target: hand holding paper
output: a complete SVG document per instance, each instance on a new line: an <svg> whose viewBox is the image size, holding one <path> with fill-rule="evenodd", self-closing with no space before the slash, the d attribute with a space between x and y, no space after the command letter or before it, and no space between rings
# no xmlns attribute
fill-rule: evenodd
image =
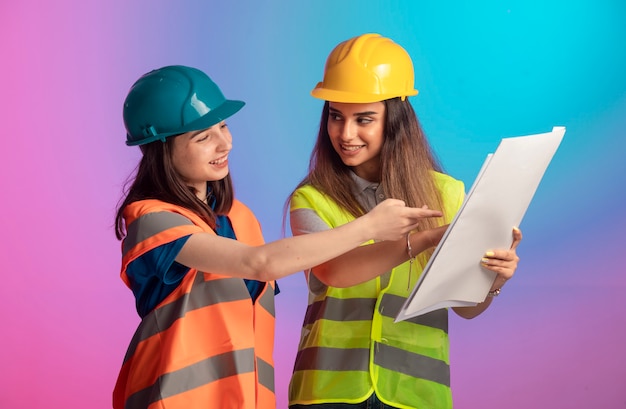
<svg viewBox="0 0 626 409"><path fill-rule="evenodd" d="M473 306L483 301L492 285L496 273L481 267L480 262L486 249L509 248L511 244L511 228L519 225L549 164L565 133L565 127L556 127L549 133L503 139L494 154L488 156L462 206L431 257L413 291L396 317L397 322L441 308L460 306Z"/></svg>
<svg viewBox="0 0 626 409"><path fill-rule="evenodd" d="M510 249L504 250L505 249L488 250L482 258L481 263L483 267L495 272L498 275L492 287L492 291L501 288L508 279L511 279L516 269L519 258L516 253L516 249L522 238L522 234L520 229L516 227L512 227L512 243Z"/></svg>

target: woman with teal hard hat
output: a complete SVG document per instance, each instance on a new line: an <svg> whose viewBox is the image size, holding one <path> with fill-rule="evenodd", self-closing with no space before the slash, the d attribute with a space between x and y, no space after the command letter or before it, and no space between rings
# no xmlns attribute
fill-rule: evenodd
<svg viewBox="0 0 626 409"><path fill-rule="evenodd" d="M259 223L250 209L235 198L229 170L229 154L233 146L233 139L225 121L241 109L245 102L226 99L217 85L203 71L187 66L166 66L143 75L132 86L124 102L123 117L127 133L126 145L141 147L142 158L119 204L115 221L117 239L122 240L121 278L134 294L141 321L129 345L113 394L113 408L275 408L273 353L274 331L274 296L278 291L274 280L324 262L371 239L398 240L425 218L441 216L439 211L407 207L401 200L388 200L366 215L338 229L321 233L264 243Z"/></svg>
<svg viewBox="0 0 626 409"><path fill-rule="evenodd" d="M442 210L443 217L425 219L401 240L378 242L359 247L307 271L309 301L289 392L290 409L335 408L450 408L452 404L448 344L448 310L442 309L396 323L394 318L410 294L430 256L464 200L464 184L444 173L435 158L408 98L416 95L413 64L407 51L389 38L371 32L340 42L327 57L323 78L310 94L324 101L317 140L311 156L308 176L297 186L290 199L290 225L295 236L332 230L367 214L386 198L401 199L410 206ZM513 227L511 248L489 250L476 262L497 275L484 301L474 307L452 308L463 318L473 318L485 310L507 280L513 276L519 259L515 250L522 237L519 229Z"/></svg>

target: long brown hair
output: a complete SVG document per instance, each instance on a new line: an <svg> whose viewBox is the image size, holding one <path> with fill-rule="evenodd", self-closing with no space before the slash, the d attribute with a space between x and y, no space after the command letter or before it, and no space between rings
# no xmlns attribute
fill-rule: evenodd
<svg viewBox="0 0 626 409"><path fill-rule="evenodd" d="M116 236L120 241L126 235L126 227L124 222L123 211L129 204L139 200L156 199L183 207L196 213L213 228L215 228L216 214L227 214L233 204L234 191L230 173L222 180L208 182L208 202L216 201L213 208L198 198L194 189L186 185L174 167L172 161L172 147L173 141L177 136L167 137L166 142L156 141L141 146L143 156L136 170L134 178L130 177L125 185L123 200L118 204L115 221L115 228Z"/></svg>
<svg viewBox="0 0 626 409"><path fill-rule="evenodd" d="M443 210L441 196L435 184L432 171L442 172L442 168L435 156L419 123L417 116L408 99L394 98L385 101L385 121L383 133L383 143L380 155L380 184L386 197L404 200L407 206L418 207L425 205L432 209ZM308 174L300 183L297 188L309 184L326 194L355 217L363 215L365 211L353 195L354 182L350 174L350 168L345 165L331 144L327 128L329 113L329 103L327 101L323 107L317 140L311 155ZM419 230L424 230L438 226L437 221L433 219L425 219L420 224Z"/></svg>

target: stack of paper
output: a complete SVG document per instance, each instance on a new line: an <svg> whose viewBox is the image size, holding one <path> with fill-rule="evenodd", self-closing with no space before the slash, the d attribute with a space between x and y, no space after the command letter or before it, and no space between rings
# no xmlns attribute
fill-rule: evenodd
<svg viewBox="0 0 626 409"><path fill-rule="evenodd" d="M534 135L502 139L496 151L488 156L462 206L435 250L411 294L396 317L397 322L441 308L460 306L473 306L484 300L495 278L495 273L481 267L480 260L488 249L509 249L512 241L512 228L519 225L549 164L565 133L565 127L554 127L552 132Z"/></svg>

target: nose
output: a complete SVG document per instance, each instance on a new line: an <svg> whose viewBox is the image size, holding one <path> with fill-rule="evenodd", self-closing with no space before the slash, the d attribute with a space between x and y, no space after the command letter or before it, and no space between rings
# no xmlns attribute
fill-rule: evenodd
<svg viewBox="0 0 626 409"><path fill-rule="evenodd" d="M354 123L353 125L351 121L345 121L341 124L340 135L340 136L343 141L348 141L352 140L355 136L356 133Z"/></svg>
<svg viewBox="0 0 626 409"><path fill-rule="evenodd" d="M218 148L219 151L224 152L230 151L232 148L232 137L228 129L229 128L219 128L218 137L219 137Z"/></svg>

